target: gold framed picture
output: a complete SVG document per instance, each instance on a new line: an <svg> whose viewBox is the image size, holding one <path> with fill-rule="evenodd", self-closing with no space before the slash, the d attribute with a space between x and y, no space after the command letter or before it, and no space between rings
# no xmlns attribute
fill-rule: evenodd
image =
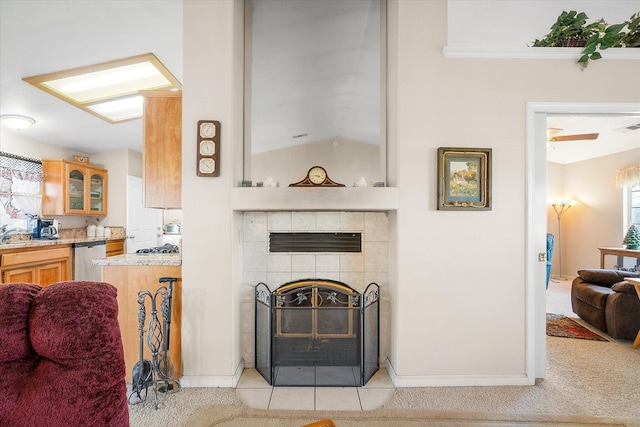
<svg viewBox="0 0 640 427"><path fill-rule="evenodd" d="M491 210L491 168L492 148L465 148L439 147L438 152L438 195L437 210Z"/></svg>

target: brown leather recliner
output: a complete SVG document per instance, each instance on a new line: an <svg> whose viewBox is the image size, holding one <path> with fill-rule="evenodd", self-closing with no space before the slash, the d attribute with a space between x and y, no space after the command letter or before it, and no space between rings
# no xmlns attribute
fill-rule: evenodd
<svg viewBox="0 0 640 427"><path fill-rule="evenodd" d="M615 338L633 340L640 329L640 301L633 285L625 281L625 277L640 277L639 273L626 271L599 269L579 270L578 275L573 281L571 292L572 310L582 319L588 323Z"/></svg>

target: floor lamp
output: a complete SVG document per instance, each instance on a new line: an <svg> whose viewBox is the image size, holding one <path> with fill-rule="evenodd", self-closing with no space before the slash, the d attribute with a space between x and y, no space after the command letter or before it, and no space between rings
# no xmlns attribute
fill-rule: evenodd
<svg viewBox="0 0 640 427"><path fill-rule="evenodd" d="M558 239L557 239L559 266L559 275L558 279L562 281L562 262L561 227L561 218L562 214L569 210L569 209L577 204L577 200L568 200L566 199L559 202L552 202L551 204L555 211L557 215L558 227Z"/></svg>

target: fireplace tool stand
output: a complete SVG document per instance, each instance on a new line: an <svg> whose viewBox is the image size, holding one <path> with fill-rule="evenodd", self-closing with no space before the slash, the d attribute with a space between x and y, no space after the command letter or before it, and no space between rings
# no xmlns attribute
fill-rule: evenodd
<svg viewBox="0 0 640 427"><path fill-rule="evenodd" d="M146 400L149 386L152 386L155 396L154 405L157 410L159 406L158 393L174 393L180 389L179 381L172 377L174 369L169 355L170 333L172 306L173 286L177 278L163 277L158 280L162 283L169 283L168 287L163 285L153 294L147 290L139 291L137 301L139 305L138 315L140 336L140 359L133 368L132 383L132 390L128 399L130 406ZM147 296L150 302L151 316L146 329L146 344L151 352L152 360L144 359L145 328L146 314L146 304ZM160 315L163 321L159 320L157 305L160 296Z"/></svg>

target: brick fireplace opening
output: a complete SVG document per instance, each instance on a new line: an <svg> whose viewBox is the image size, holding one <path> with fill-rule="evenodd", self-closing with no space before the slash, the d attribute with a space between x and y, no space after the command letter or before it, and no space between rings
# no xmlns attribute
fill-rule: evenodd
<svg viewBox="0 0 640 427"><path fill-rule="evenodd" d="M260 282L255 288L255 344L256 368L269 384L276 386L321 386L344 387L365 385L378 369L379 347L379 285L371 283L362 294L342 282L323 279L305 279L284 284L272 292L266 284Z"/></svg>

